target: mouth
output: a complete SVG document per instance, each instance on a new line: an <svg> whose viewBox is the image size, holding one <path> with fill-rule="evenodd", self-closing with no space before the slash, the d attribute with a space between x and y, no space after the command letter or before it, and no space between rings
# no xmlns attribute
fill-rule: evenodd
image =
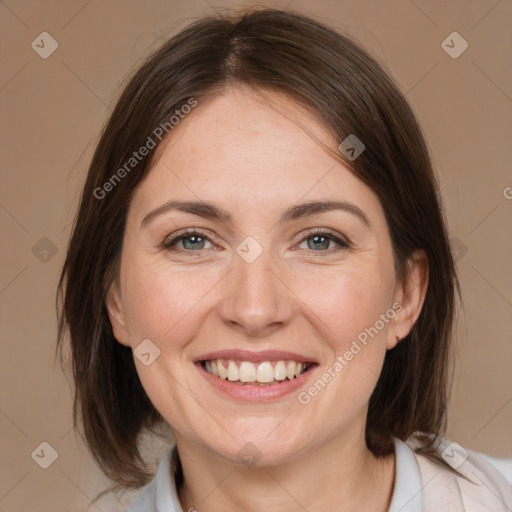
<svg viewBox="0 0 512 512"><path fill-rule="evenodd" d="M194 361L203 378L215 389L223 394L239 400L253 402L274 400L289 394L304 385L319 364L312 359L288 352L274 351L255 352L239 350L226 350L204 355Z"/></svg>
<svg viewBox="0 0 512 512"><path fill-rule="evenodd" d="M301 362L293 360L264 361L257 363L249 361L227 359L212 359L210 360L203 360L199 362L207 372L217 378L242 386L268 386L277 385L291 381L297 378L309 370L316 363L310 362Z"/></svg>

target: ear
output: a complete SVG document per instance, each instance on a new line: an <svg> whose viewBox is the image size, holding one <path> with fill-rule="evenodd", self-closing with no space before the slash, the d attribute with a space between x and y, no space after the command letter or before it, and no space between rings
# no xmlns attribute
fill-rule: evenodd
<svg viewBox="0 0 512 512"><path fill-rule="evenodd" d="M420 315L428 287L429 265L428 258L424 250L416 250L408 261L408 273L404 282L398 282L395 288L393 304L400 304L401 308L394 308L397 312L388 329L387 348L389 350L395 347L399 341L408 335L417 319Z"/></svg>
<svg viewBox="0 0 512 512"><path fill-rule="evenodd" d="M116 280L114 280L108 289L105 303L112 328L115 338L122 344L126 346L131 346L130 340L126 326L125 317L120 288Z"/></svg>

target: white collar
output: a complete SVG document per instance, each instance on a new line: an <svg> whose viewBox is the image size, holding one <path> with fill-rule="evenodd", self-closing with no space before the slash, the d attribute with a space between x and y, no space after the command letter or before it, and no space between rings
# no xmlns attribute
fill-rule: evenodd
<svg viewBox="0 0 512 512"><path fill-rule="evenodd" d="M394 437L396 466L395 471L395 481L392 499L388 512L422 512L422 482L419 468L414 453L408 445ZM127 512L136 512L140 511L149 512L183 512L179 499L174 478L174 470L171 474L172 456L175 446L166 453L160 464L153 483L145 488L135 501L128 507ZM152 505L157 507L150 509Z"/></svg>
<svg viewBox="0 0 512 512"><path fill-rule="evenodd" d="M422 512L422 491L423 485L419 467L414 453L408 445L397 438L394 438L395 448L395 481L392 499L388 512Z"/></svg>

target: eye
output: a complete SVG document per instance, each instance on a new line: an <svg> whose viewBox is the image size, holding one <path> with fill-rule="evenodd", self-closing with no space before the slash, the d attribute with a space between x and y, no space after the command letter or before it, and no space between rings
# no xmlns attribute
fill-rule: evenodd
<svg viewBox="0 0 512 512"><path fill-rule="evenodd" d="M201 250L207 249L210 247L205 247L205 244L212 243L209 237L197 230L187 230L182 232L170 240L164 241L163 248L176 251L180 250L184 250L187 252L197 252ZM182 247L174 248L180 242L182 243Z"/></svg>
<svg viewBox="0 0 512 512"><path fill-rule="evenodd" d="M180 232L172 238L163 242L162 247L168 250L174 251L197 252L208 249L213 247L211 239L204 233L195 229L189 229ZM331 232L321 229L316 229L308 233L302 239L300 243L307 242L307 249L316 252L332 252L337 249L329 250L329 245L335 243L343 249L348 249L350 244ZM177 244L181 243L181 247Z"/></svg>
<svg viewBox="0 0 512 512"><path fill-rule="evenodd" d="M328 231L318 229L308 233L301 241L300 243L307 242L307 249L317 252L333 252L331 251L326 251L326 249L329 249L329 245L332 241L345 249L350 247L349 243L339 238L339 237Z"/></svg>

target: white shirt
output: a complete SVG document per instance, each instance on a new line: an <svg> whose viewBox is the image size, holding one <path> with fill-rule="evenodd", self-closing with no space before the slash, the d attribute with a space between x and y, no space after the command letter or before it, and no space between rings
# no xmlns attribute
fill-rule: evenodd
<svg viewBox="0 0 512 512"><path fill-rule="evenodd" d="M395 479L392 500L387 512L512 512L512 459L495 458L460 447L457 443L445 442L444 459L470 480L469 481L424 456L413 452L414 442L409 440L405 443L395 438ZM159 466L156 476L127 508L125 512L184 512L179 501L173 474L171 474L172 448L166 454Z"/></svg>

